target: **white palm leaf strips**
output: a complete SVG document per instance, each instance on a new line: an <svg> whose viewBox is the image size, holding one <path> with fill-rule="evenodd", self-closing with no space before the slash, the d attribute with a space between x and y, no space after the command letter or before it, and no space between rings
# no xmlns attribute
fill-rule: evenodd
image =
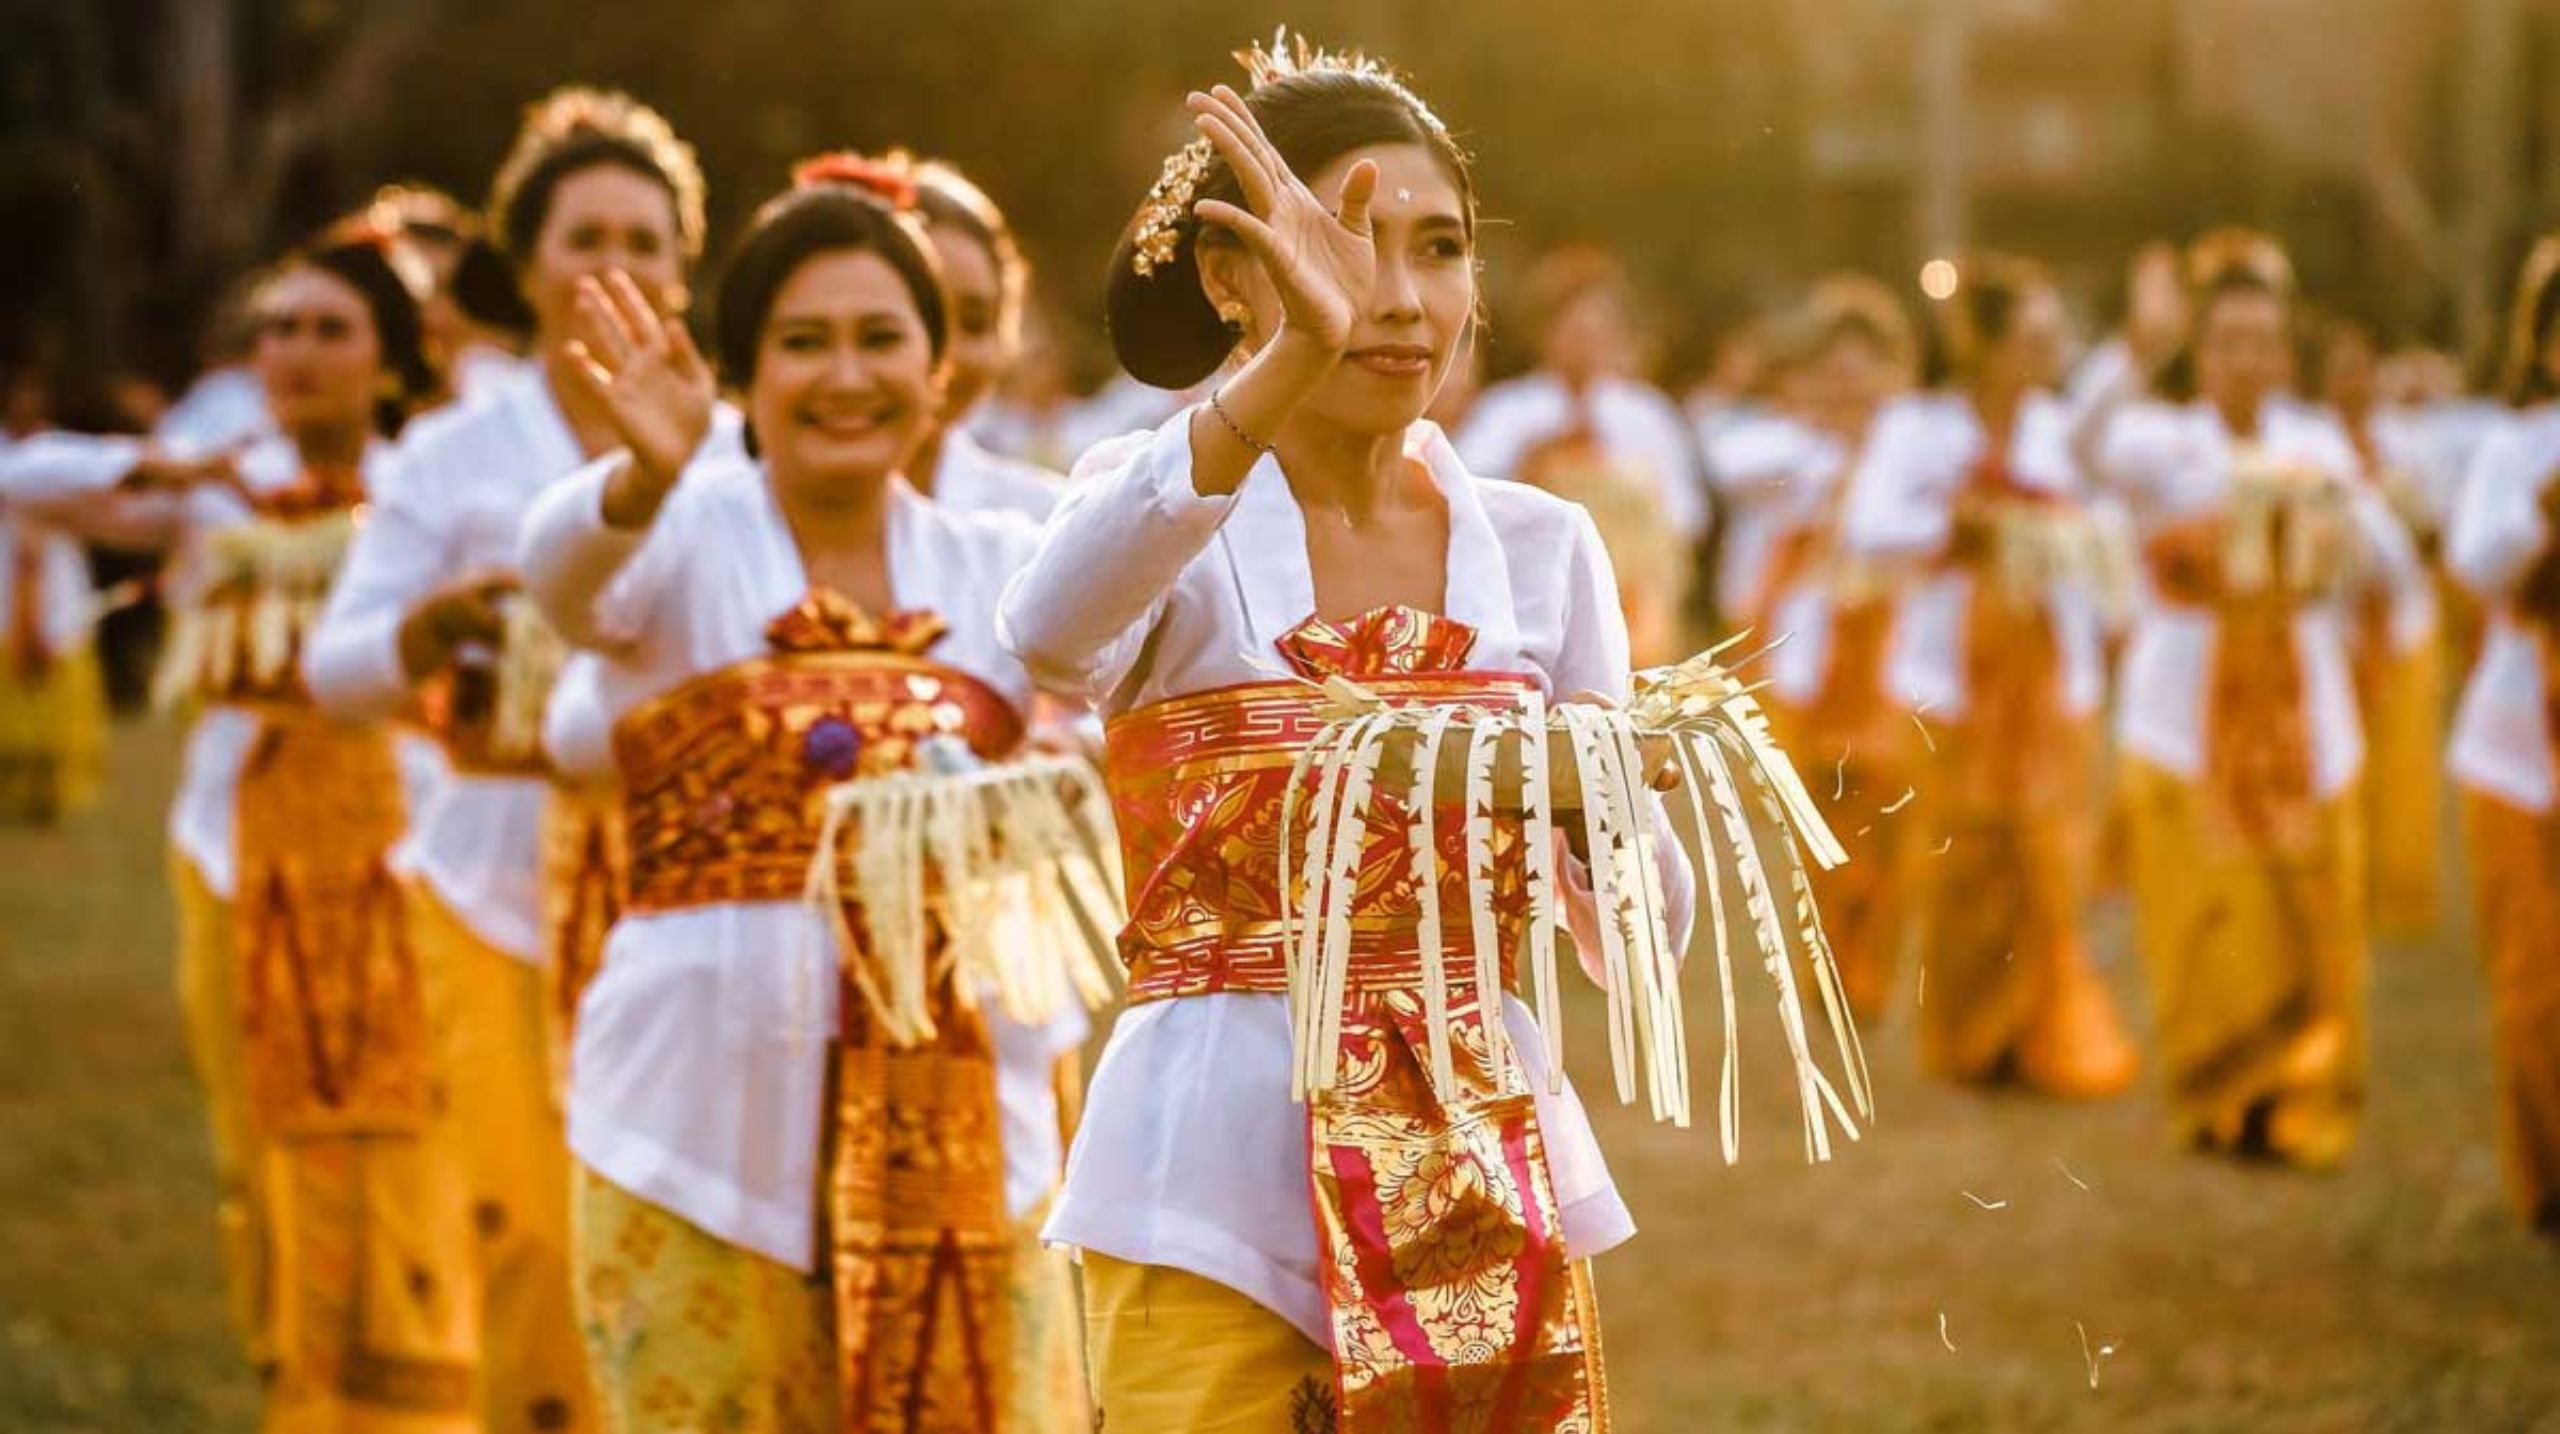
<svg viewBox="0 0 2560 1434"><path fill-rule="evenodd" d="M934 1039L933 992L947 979L964 1005L991 993L1008 1017L1035 1026L1057 1017L1071 1000L1096 1007L1111 996L1112 940L1125 920L1118 849L1106 796L1092 767L1082 760L1046 755L980 766L955 739L935 739L918 770L848 781L825 791L821 832L803 894L821 929L833 929L847 980L892 1044L908 1048Z"/></svg>
<svg viewBox="0 0 2560 1434"><path fill-rule="evenodd" d="M1873 1110L1865 1059L1812 897L1807 863L1834 868L1848 858L1772 736L1751 691L1716 662L1722 647L1675 666L1640 672L1625 710L1586 706L1389 705L1352 680L1329 679L1330 721L1296 761L1280 829L1305 834L1283 842L1282 872L1296 1060L1295 1095L1301 1099L1338 1083L1353 890L1382 770L1410 763L1407 844L1422 901L1417 926L1431 1080L1444 1093L1452 1088L1447 1032L1452 1013L1444 965L1448 920L1432 873L1440 808L1463 795L1467 901L1479 992L1500 989L1492 871L1495 829L1517 822L1527 869L1523 975L1528 1000L1550 1050L1550 1080L1561 1086L1563 1032L1555 961L1559 890L1551 837L1560 813L1575 814L1588 856L1614 1086L1622 1102L1643 1093L1653 1117L1686 1126L1693 1110L1680 975L1686 953L1673 942L1650 816L1648 748L1665 749L1683 779L1706 915L1690 939L1712 947L1725 1036L1717 1114L1725 1158L1738 1157L1738 1012L1730 943L1739 933L1759 955L1794 1069L1808 1158L1828 1159L1835 1134L1854 1138ZM1796 971L1809 970L1831 1054L1820 1054ZM1517 798L1506 811L1496 794L1516 766ZM1496 1060L1514 1058L1495 1035Z"/></svg>

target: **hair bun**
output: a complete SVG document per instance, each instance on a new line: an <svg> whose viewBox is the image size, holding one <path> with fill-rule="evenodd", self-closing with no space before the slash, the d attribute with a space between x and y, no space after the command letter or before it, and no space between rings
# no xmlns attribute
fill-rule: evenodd
<svg viewBox="0 0 2560 1434"><path fill-rule="evenodd" d="M897 159L875 160L851 151L835 151L806 158L792 168L793 189L804 190L827 184L847 185L867 191L901 212L913 209L918 201L918 186L910 165Z"/></svg>
<svg viewBox="0 0 2560 1434"><path fill-rule="evenodd" d="M1236 340L1203 291L1193 243L1182 243L1172 255L1142 274L1135 265L1136 226L1134 222L1114 249L1105 299L1105 327L1118 362L1134 377L1149 386L1176 391L1187 389L1213 374L1233 350Z"/></svg>

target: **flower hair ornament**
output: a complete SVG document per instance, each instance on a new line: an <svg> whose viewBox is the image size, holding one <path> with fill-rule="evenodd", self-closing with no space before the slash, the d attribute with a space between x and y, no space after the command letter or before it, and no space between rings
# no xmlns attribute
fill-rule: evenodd
<svg viewBox="0 0 2560 1434"><path fill-rule="evenodd" d="M836 151L810 157L795 165L792 172L793 189L804 190L827 184L841 184L865 190L903 214L914 209L918 200L918 185L912 160L901 150L877 160L849 151Z"/></svg>
<svg viewBox="0 0 2560 1434"><path fill-rule="evenodd" d="M1170 154L1144 200L1131 242L1132 267L1141 277L1152 277L1158 269L1174 260L1193 220L1192 212L1199 190L1221 165L1210 139L1201 135ZM1388 87L1435 131L1446 127L1392 67L1361 52L1326 50L1281 26L1267 45L1258 42L1232 56L1247 74L1249 92L1302 74L1335 73L1362 76Z"/></svg>

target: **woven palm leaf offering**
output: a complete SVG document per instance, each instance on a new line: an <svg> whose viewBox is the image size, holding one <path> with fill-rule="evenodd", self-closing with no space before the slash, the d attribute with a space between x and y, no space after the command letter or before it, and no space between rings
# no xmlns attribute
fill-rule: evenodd
<svg viewBox="0 0 2560 1434"><path fill-rule="evenodd" d="M1793 1064L1808 1159L1829 1159L1835 1132L1854 1140L1873 1107L1864 1057L1812 895L1807 864L1835 868L1848 859L1768 727L1753 691L1719 661L1739 637L1679 664L1638 672L1625 707L1546 703L1533 692L1520 707L1392 703L1346 677L1328 678L1329 720L1295 763L1282 822L1282 864L1298 1100L1321 1097L1342 1083L1342 1018L1351 981L1353 903L1382 809L1403 825L1419 912L1421 997L1434 1092L1454 1090L1450 978L1443 965L1454 920L1468 922L1476 991L1502 988L1492 856L1498 845L1520 854L1528 911L1520 939L1527 998L1550 1049L1550 1084L1561 1088L1563 1031L1556 953L1563 906L1555 849L1559 833L1587 854L1598 950L1582 954L1603 988L1615 1091L1631 1104L1641 1087L1653 1117L1686 1127L1693 1112L1681 969L1655 851L1648 774L1670 764L1693 820L1682 839L1705 896L1706 919L1690 931L1711 950L1724 1030L1717 1118L1726 1161L1739 1157L1739 1008L1732 952L1737 934L1757 954ZM1466 812L1464 910L1445 908L1435 812ZM1798 967L1810 973L1837 1072L1826 1069L1808 1015ZM1485 1022L1497 1066L1516 1061L1500 1022Z"/></svg>
<svg viewBox="0 0 2560 1434"><path fill-rule="evenodd" d="M298 668L305 636L317 623L333 579L360 521L351 508L284 516L269 516L209 533L198 556L199 573L194 597L178 604L154 683L155 702L165 707L190 698L214 703L288 698L299 690Z"/></svg>
<svg viewBox="0 0 2560 1434"><path fill-rule="evenodd" d="M982 763L959 738L941 734L919 741L915 767L841 782L823 791L820 833L803 893L809 907L836 935L844 975L894 1047L916 1047L935 1039L934 996L947 980L955 1000L971 1007L990 995L1009 1018L1026 1025L1046 1024L1076 1001L1091 1009L1111 998L1112 940L1126 919L1117 840L1099 777L1083 759L1042 754Z"/></svg>

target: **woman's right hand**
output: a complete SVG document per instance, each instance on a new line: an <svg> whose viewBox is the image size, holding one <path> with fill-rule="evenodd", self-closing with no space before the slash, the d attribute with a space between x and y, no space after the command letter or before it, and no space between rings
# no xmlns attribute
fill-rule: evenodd
<svg viewBox="0 0 2560 1434"><path fill-rule="evenodd" d="M606 415L632 456L631 472L639 484L649 513L674 485L710 430L717 394L714 378L681 322L661 315L628 274L616 269L601 277L580 280L569 353L577 379Z"/></svg>
<svg viewBox="0 0 2560 1434"><path fill-rule="evenodd" d="M1248 209L1216 200L1200 200L1193 208L1198 218L1233 233L1260 261L1281 298L1286 326L1337 355L1346 349L1376 280L1376 254L1369 208L1380 178L1376 163L1364 159L1350 166L1332 208L1325 205L1287 164L1237 91L1223 84L1207 94L1193 93L1187 102L1196 123L1235 173Z"/></svg>
<svg viewBox="0 0 2560 1434"><path fill-rule="evenodd" d="M503 641L506 621L499 601L519 586L517 579L507 574L482 573L463 576L435 590L410 608L399 627L397 636L402 667L413 682L448 668L461 648L474 643L494 645Z"/></svg>

